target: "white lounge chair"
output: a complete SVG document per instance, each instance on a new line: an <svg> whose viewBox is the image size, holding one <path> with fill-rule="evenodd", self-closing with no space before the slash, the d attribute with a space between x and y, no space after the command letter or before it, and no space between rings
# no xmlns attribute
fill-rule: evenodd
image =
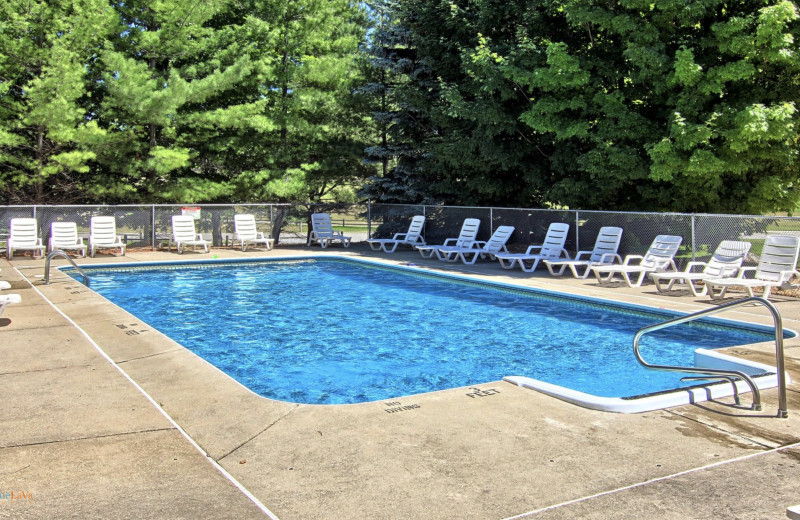
<svg viewBox="0 0 800 520"><path fill-rule="evenodd" d="M471 247L475 241L477 236L481 220L473 218L466 218L463 223L458 238L447 238L444 243L440 245L435 245L415 246L423 258L430 258L441 248L447 248L448 246L457 247ZM440 255L439 259L444 259Z"/></svg>
<svg viewBox="0 0 800 520"><path fill-rule="evenodd" d="M731 287L744 287L750 297L754 296L753 288L763 287L763 298L768 299L772 288L777 287L790 288L792 277L800 275L796 268L800 249L800 238L795 236L769 235L766 239L757 267L745 267L740 269L737 277L717 278L710 278L705 281L710 296L715 299L724 297L727 289ZM745 278L746 273L755 271L752 278ZM719 293L714 292L719 287Z"/></svg>
<svg viewBox="0 0 800 520"><path fill-rule="evenodd" d="M239 214L234 216L234 227L235 229L234 242L239 241L243 252L247 250L247 244L264 244L268 251L272 249L275 240L266 236L261 232L257 231L256 226L255 216L251 214Z"/></svg>
<svg viewBox="0 0 800 520"><path fill-rule="evenodd" d="M422 236L426 216L418 215L413 217L408 229L406 233L396 233L392 238L378 239L370 239L366 241L374 251L382 250L387 253L393 253L399 245L407 245L413 247L422 246L426 245L425 241Z"/></svg>
<svg viewBox="0 0 800 520"><path fill-rule="evenodd" d="M195 228L195 218L189 215L176 215L172 217L172 240L176 244L178 254L182 254L184 247L190 245L194 251L195 246L202 246L205 252L209 253L209 242L203 239L201 234L197 234Z"/></svg>
<svg viewBox="0 0 800 520"><path fill-rule="evenodd" d="M318 242L323 249L335 241L340 241L345 248L350 246L351 237L343 235L340 231L333 231L330 215L326 213L316 213L312 215L312 229L306 246L311 246L313 242Z"/></svg>
<svg viewBox="0 0 800 520"><path fill-rule="evenodd" d="M558 260L545 260L544 263L552 276L561 276L564 272L568 267L575 278L586 279L591 272L591 267L612 264L616 260L622 263L622 259L617 253L623 232L623 228L607 226L600 229L592 251L579 251L574 259ZM584 268L583 275L578 272L579 268ZM553 270L558 267L557 271Z"/></svg>
<svg viewBox="0 0 800 520"><path fill-rule="evenodd" d="M43 256L46 248L43 244L41 239L38 235L37 220L33 218L12 218L10 221L9 235L7 243L7 259L12 261L14 250L32 250L34 258Z"/></svg>
<svg viewBox="0 0 800 520"><path fill-rule="evenodd" d="M10 304L21 303L21 296L18 294L0 294L0 314L1 316L6 307Z"/></svg>
<svg viewBox="0 0 800 520"><path fill-rule="evenodd" d="M436 251L437 256L441 259L454 262L460 259L464 264L471 265L475 263L479 257L483 258L487 256L494 261L496 254L503 252L508 252L506 245L515 228L512 226L499 226L495 231L488 241L475 241L472 247L442 247Z"/></svg>
<svg viewBox="0 0 800 520"><path fill-rule="evenodd" d="M557 260L563 257L569 260L569 255L564 247L569 231L569 224L563 223L551 223L548 229L545 239L541 245L530 245L525 253L499 253L495 255L504 269L512 269L516 263L524 272L533 272L538 266L540 261L549 260ZM526 267L525 262L532 262L531 267Z"/></svg>
<svg viewBox="0 0 800 520"><path fill-rule="evenodd" d="M707 291L707 285L698 286L697 283L710 278L724 278L734 276L738 273L751 246L750 242L726 240L720 243L708 262L693 261L688 264L683 272L672 272L650 273L650 277L654 282L658 292L666 292L672 290L675 284L685 284L695 296L705 295ZM702 271L695 271L695 269L702 267ZM667 283L666 288L661 284Z"/></svg>
<svg viewBox="0 0 800 520"><path fill-rule="evenodd" d="M48 241L49 251L60 250L76 250L82 257L86 256L87 247L82 237L78 236L77 226L75 222L51 222L51 234Z"/></svg>
<svg viewBox="0 0 800 520"><path fill-rule="evenodd" d="M640 287L648 273L670 271L677 271L674 258L682 242L682 237L669 235L658 235L651 244L649 249L645 255L628 255L621 264L617 264L605 266L592 266L591 269L600 283L613 283L615 275L620 275L629 287ZM635 283L631 279L631 275L639 275ZM636 261L640 263L632 263Z"/></svg>
<svg viewBox="0 0 800 520"><path fill-rule="evenodd" d="M117 235L116 230L116 221L114 216L93 216L90 220L90 225L89 248L91 257L95 257L97 250L101 248L120 249L120 254L124 257L126 249L126 245L123 241L121 236Z"/></svg>

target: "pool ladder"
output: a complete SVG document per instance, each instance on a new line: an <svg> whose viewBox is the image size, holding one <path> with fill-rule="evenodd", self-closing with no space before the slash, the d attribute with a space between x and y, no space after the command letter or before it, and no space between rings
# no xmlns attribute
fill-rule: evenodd
<svg viewBox="0 0 800 520"><path fill-rule="evenodd" d="M88 287L91 285L88 277L84 271L75 263L73 259L62 250L54 250L48 254L45 261L44 274L44 284L49 286L50 268L51 261L54 257L59 256L66 258L69 262L83 277L83 283Z"/></svg>
<svg viewBox="0 0 800 520"><path fill-rule="evenodd" d="M751 389L753 394L752 410L761 411L761 398L759 390L752 378L741 371L709 368L689 367L649 364L643 359L639 350L640 339L646 334L673 326L693 321L728 310L752 303L765 306L772 314L775 333L776 357L777 376L779 392L778 418L788 418L782 319L776 307L766 299L759 297L751 297L742 300L720 305L716 307L677 318L643 328L636 333L633 342L634 353L638 361L648 369L665 371L704 374L704 376L688 376L681 380L727 380L733 385L735 400L739 403L738 395L735 380L740 379L746 382Z"/></svg>

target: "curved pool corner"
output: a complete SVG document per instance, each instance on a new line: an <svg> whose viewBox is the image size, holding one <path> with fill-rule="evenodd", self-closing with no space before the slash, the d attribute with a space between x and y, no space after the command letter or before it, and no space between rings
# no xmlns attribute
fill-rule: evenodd
<svg viewBox="0 0 800 520"><path fill-rule="evenodd" d="M594 410L629 414L645 412L708 401L728 397L735 395L731 384L725 383L709 384L646 395L627 398L597 396L524 376L506 376L503 380L521 387L531 389L576 405ZM707 349L695 350L696 366L708 368L724 368L730 370L738 370L752 376L759 390L774 388L778 386L778 379L775 367L734 357ZM739 394L749 392L750 388L745 381L736 381L736 389ZM791 380L786 373L786 380L789 384Z"/></svg>

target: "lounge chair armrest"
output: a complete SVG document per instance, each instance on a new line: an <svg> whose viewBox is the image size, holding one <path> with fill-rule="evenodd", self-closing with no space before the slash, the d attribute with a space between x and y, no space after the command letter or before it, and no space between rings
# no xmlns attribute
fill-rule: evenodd
<svg viewBox="0 0 800 520"><path fill-rule="evenodd" d="M591 251L580 251L576 253L575 260L579 260L583 257L585 256L589 256L590 257L592 253Z"/></svg>
<svg viewBox="0 0 800 520"><path fill-rule="evenodd" d="M203 239L202 234L198 233L197 236L197 240L199 241L203 241Z"/></svg>
<svg viewBox="0 0 800 520"><path fill-rule="evenodd" d="M740 267L737 276L737 278L745 278L746 274L749 272L755 272L757 269L757 267L751 267Z"/></svg>
<svg viewBox="0 0 800 520"><path fill-rule="evenodd" d="M487 241L474 241L469 247L473 248L482 249L487 245Z"/></svg>
<svg viewBox="0 0 800 520"><path fill-rule="evenodd" d="M640 262L644 259L644 256L640 255L627 255L623 263L623 265L630 265L632 260L638 260L640 264Z"/></svg>
<svg viewBox="0 0 800 520"><path fill-rule="evenodd" d="M533 253L535 250L540 249L543 247L540 245L532 245L530 246L529 246L525 254L529 255Z"/></svg>
<svg viewBox="0 0 800 520"><path fill-rule="evenodd" d="M565 248L562 248L560 252L560 256L564 255L563 256L566 260L570 260L571 258L568 252Z"/></svg>
<svg viewBox="0 0 800 520"><path fill-rule="evenodd" d="M78 245L85 246L84 238L83 237L79 237L78 240Z"/></svg>
<svg viewBox="0 0 800 520"><path fill-rule="evenodd" d="M455 245L458 241L458 239L456 238L447 238L442 245L444 246Z"/></svg>
<svg viewBox="0 0 800 520"><path fill-rule="evenodd" d="M407 238L407 233L397 233L393 236L392 240L406 240Z"/></svg>

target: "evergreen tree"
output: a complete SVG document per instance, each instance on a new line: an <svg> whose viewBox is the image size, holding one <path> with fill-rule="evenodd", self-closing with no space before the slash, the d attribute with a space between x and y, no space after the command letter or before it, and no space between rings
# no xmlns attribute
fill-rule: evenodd
<svg viewBox="0 0 800 520"><path fill-rule="evenodd" d="M396 21L399 4L391 0L376 0L369 3L373 25L365 51L368 66L366 74L371 81L360 88L361 93L372 98L372 117L377 129L377 140L365 149L365 163L379 166L378 173L370 178L359 194L374 201L388 203L413 203L432 202L428 194L429 190L420 174L420 162L422 154L418 144L424 140L428 127L425 112L410 101L420 92L427 74L423 65L417 61L410 30Z"/></svg>
<svg viewBox="0 0 800 520"><path fill-rule="evenodd" d="M98 155L97 181L109 189L109 196L150 202L216 200L231 192L229 172L214 161L207 142L232 125L240 128L257 125L261 104L255 99L235 106L223 98L252 70L248 55L237 54L238 42L225 40L222 33L207 23L225 6L219 2L187 0L160 2L149 0L133 0L115 4L120 20L117 37L106 45L95 70L97 81L96 98L99 122L109 131L105 145Z"/></svg>
<svg viewBox="0 0 800 520"><path fill-rule="evenodd" d="M7 0L0 4L0 123L0 201L15 204L71 203L89 201L92 196L93 179L88 175L90 162L96 157L97 142L103 139L104 132L91 117L83 102L88 96L85 71L87 63L95 59L97 50L113 27L114 14L107 2L100 0Z"/></svg>
<svg viewBox="0 0 800 520"><path fill-rule="evenodd" d="M354 90L360 80L356 62L359 45L363 39L366 22L363 12L345 0L301 0L290 2L275 0L250 0L239 4L246 15L246 33L251 45L251 58L259 72L240 87L264 101L264 115L271 123L259 137L259 142L249 141L245 147L250 153L239 162L245 166L236 180L238 197L251 200L255 198L281 201L322 200L353 184L359 184L370 172L360 161L361 149L370 124Z"/></svg>

